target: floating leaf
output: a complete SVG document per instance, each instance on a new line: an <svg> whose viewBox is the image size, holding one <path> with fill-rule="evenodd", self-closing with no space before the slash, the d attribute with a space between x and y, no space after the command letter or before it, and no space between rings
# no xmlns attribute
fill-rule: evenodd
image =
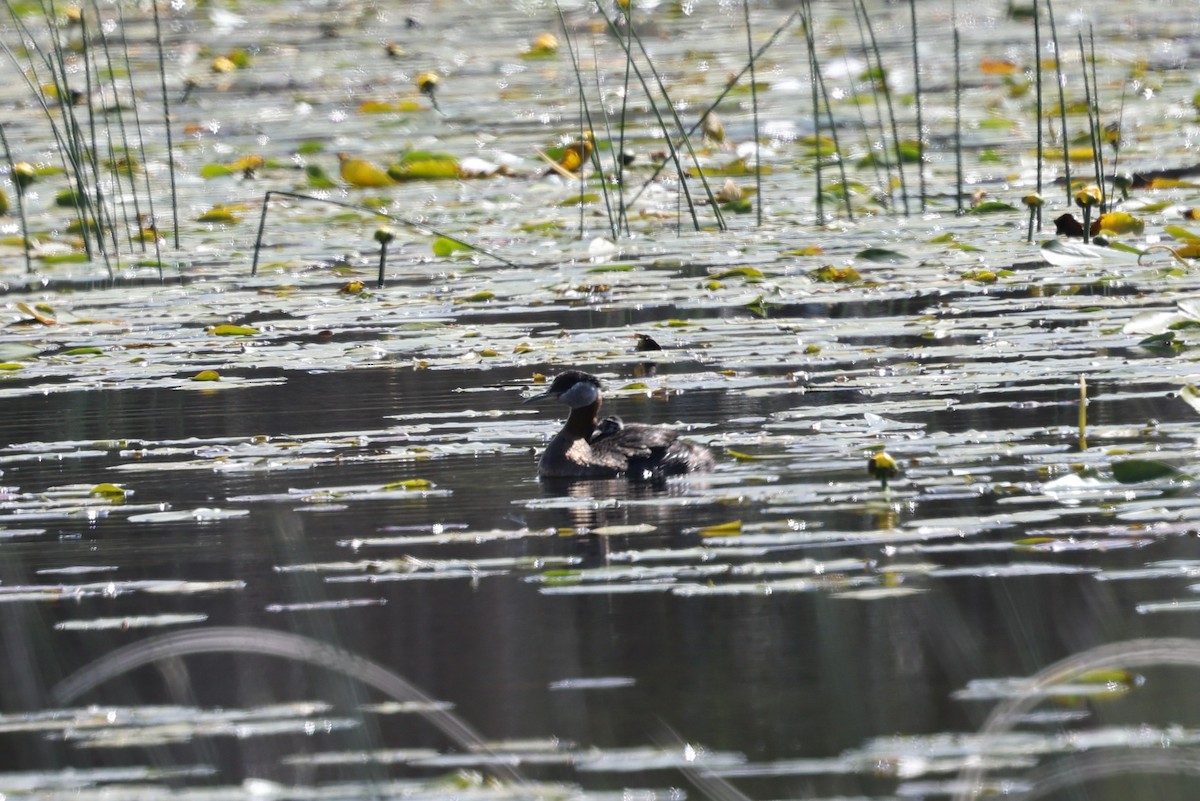
<svg viewBox="0 0 1200 801"><path fill-rule="evenodd" d="M95 486L90 490L89 494L95 496L101 496L113 500L123 500L128 494L126 490L118 485L111 483L102 483Z"/></svg>
<svg viewBox="0 0 1200 801"><path fill-rule="evenodd" d="M203 370L194 375L191 380L195 381L208 382L219 381L221 377L218 371L209 369L210 370Z"/></svg>
<svg viewBox="0 0 1200 801"><path fill-rule="evenodd" d="M432 243L432 250L434 254L439 257L448 257L456 252L465 251L470 251L471 249L468 245L446 237L439 237Z"/></svg>
<svg viewBox="0 0 1200 801"><path fill-rule="evenodd" d="M389 174L379 167L365 160L351 157L343 152L338 154L340 174L342 179L353 187L362 188L379 188L391 186L396 182Z"/></svg>
<svg viewBox="0 0 1200 801"><path fill-rule="evenodd" d="M56 206L69 208L83 208L86 204L86 198L77 190L66 189L56 193L54 200Z"/></svg>
<svg viewBox="0 0 1200 801"><path fill-rule="evenodd" d="M831 265L827 265L809 272L808 276L815 281L830 283L854 283L861 280L861 275L851 266L838 267Z"/></svg>
<svg viewBox="0 0 1200 801"><path fill-rule="evenodd" d="M442 180L461 178L458 158L450 154L421 151L413 151L406 154L396 163L388 166L387 175L396 181L417 180Z"/></svg>
<svg viewBox="0 0 1200 801"><path fill-rule="evenodd" d="M1200 241L1200 235L1180 226L1174 225L1168 225L1163 228L1165 232L1176 239L1187 241Z"/></svg>
<svg viewBox="0 0 1200 801"><path fill-rule="evenodd" d="M239 222L241 218L235 215L232 208L224 205L218 204L199 215L195 220L199 222L215 222L234 223Z"/></svg>
<svg viewBox="0 0 1200 801"><path fill-rule="evenodd" d="M969 209L969 213L974 214L979 214L1016 211L1016 207L1002 201L994 201L986 201L973 206Z"/></svg>
<svg viewBox="0 0 1200 801"><path fill-rule="evenodd" d="M862 259L868 261L883 263L900 263L908 260L908 257L903 254L893 250L882 248L868 248L857 253L856 258Z"/></svg>
<svg viewBox="0 0 1200 801"><path fill-rule="evenodd" d="M758 461L761 457L727 448L725 452L739 462L745 462Z"/></svg>
<svg viewBox="0 0 1200 801"><path fill-rule="evenodd" d="M1002 59L987 57L980 59L979 66L980 72L985 75L998 76L1008 76L1016 74L1020 69L1019 65L1008 59Z"/></svg>
<svg viewBox="0 0 1200 801"><path fill-rule="evenodd" d="M56 325L57 321L45 313L52 311L49 306L42 305L40 308L35 308L24 302L17 302L16 307L27 314L37 322L43 325Z"/></svg>
<svg viewBox="0 0 1200 801"><path fill-rule="evenodd" d="M1190 478L1168 463L1154 460L1130 459L1113 463L1112 467L1114 479L1123 484L1138 483L1170 478L1177 479L1185 479Z"/></svg>
<svg viewBox="0 0 1200 801"><path fill-rule="evenodd" d="M210 179L229 176L235 173L228 166L221 164L205 164L200 167L199 172L200 176L205 179Z"/></svg>
<svg viewBox="0 0 1200 801"><path fill-rule="evenodd" d="M456 302L463 303L477 303L486 302L492 300L496 297L494 292L488 290L484 290L455 300Z"/></svg>
<svg viewBox="0 0 1200 801"><path fill-rule="evenodd" d="M720 524L704 527L699 530L699 534L703 537L719 537L736 536L742 533L742 522L738 520Z"/></svg>
<svg viewBox="0 0 1200 801"><path fill-rule="evenodd" d="M386 491L393 490L422 490L434 487L433 483L428 480L417 478L386 484L381 488Z"/></svg>
<svg viewBox="0 0 1200 801"><path fill-rule="evenodd" d="M84 346L69 349L62 351L61 355L70 356L93 355L101 355L104 353L100 348L92 346Z"/></svg>
<svg viewBox="0 0 1200 801"><path fill-rule="evenodd" d="M210 334L218 336L249 336L259 333L258 329L251 326L236 325L230 324L223 324L214 326L209 329Z"/></svg>
<svg viewBox="0 0 1200 801"><path fill-rule="evenodd" d="M746 279L751 282L755 282L764 278L762 271L757 268L745 266L727 269L711 277L717 280L724 280L734 277L741 277Z"/></svg>

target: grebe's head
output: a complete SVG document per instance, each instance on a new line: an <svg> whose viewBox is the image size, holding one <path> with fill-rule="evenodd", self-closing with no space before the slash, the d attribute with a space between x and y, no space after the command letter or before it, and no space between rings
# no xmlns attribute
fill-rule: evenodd
<svg viewBox="0 0 1200 801"><path fill-rule="evenodd" d="M572 408L581 408L593 405L599 400L601 393L601 382L593 375L576 370L568 370L556 376L550 386L543 392L525 399L525 403L541 400L550 397L555 398Z"/></svg>

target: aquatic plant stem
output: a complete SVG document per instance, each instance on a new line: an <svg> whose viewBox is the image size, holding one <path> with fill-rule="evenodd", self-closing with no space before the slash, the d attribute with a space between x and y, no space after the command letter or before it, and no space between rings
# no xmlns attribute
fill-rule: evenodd
<svg viewBox="0 0 1200 801"><path fill-rule="evenodd" d="M962 91L959 29L956 21L953 27L954 96L955 157L956 191L956 213L961 216L965 213L963 202L964 190L964 178L962 150L962 114L961 101Z"/></svg>
<svg viewBox="0 0 1200 801"><path fill-rule="evenodd" d="M134 123L138 136L137 150L142 168L143 182L146 194L147 210L154 245L155 257L161 275L163 265L161 247L162 239L157 230L154 196L148 172L145 168L147 161L145 143L138 102L132 102L132 108ZM117 8L121 34L121 43L126 65L130 62L129 56L128 39L125 33L125 23L122 4L118 4ZM144 244L146 229L139 211L138 228L140 237ZM136 89L133 80L133 72L130 68L128 75L130 93L136 98ZM128 164L130 175L132 181L132 164ZM136 188L134 194L136 199Z"/></svg>
<svg viewBox="0 0 1200 801"><path fill-rule="evenodd" d="M24 190L17 178L15 164L4 129L4 123L0 122L0 144L3 148L5 158L9 167L9 173L12 178L18 215L20 222L26 275L32 273L31 254L31 246L23 199Z"/></svg>
<svg viewBox="0 0 1200 801"><path fill-rule="evenodd" d="M1088 402L1086 377L1081 375L1079 379L1079 389L1080 393L1078 415L1078 447L1081 452L1087 450L1087 410Z"/></svg>
<svg viewBox="0 0 1200 801"><path fill-rule="evenodd" d="M335 200L281 190L270 190L265 193L258 231L256 235L251 275L256 275L271 197L276 196L327 204L343 208L362 212L393 221L417 231L446 239L497 261L509 267L518 267L519 265L488 250L420 223L396 216L377 209Z"/></svg>
<svg viewBox="0 0 1200 801"><path fill-rule="evenodd" d="M819 62L816 58L815 35L810 24L808 31L811 38L811 49L813 56L812 69L816 77L821 99L824 104L826 118L830 132L829 136L833 144L834 156L839 170L842 195L848 219L852 221L855 218L849 192L849 185L845 167L845 160L842 156L838 131L838 127L835 123L832 114L832 106ZM812 23L812 16L808 18Z"/></svg>
<svg viewBox="0 0 1200 801"><path fill-rule="evenodd" d="M579 95L580 119L579 145L580 149L579 179L580 185L580 238L585 236L585 204L582 199L586 192L585 165L590 158L600 179L611 236L615 241L619 236L617 216L614 214L602 168L595 147L589 148L585 147L585 141L596 142L592 117L588 107L578 58L570 37L570 32L559 5L556 1L555 6L564 35L564 39L571 62Z"/></svg>
<svg viewBox="0 0 1200 801"><path fill-rule="evenodd" d="M1060 54L1060 50L1052 4L1052 0L1046 0L1047 14L1051 29L1051 39L1054 52L1056 82L1058 90L1059 109L1061 125L1060 137L1062 144L1066 199L1069 206L1072 200L1071 174L1069 153L1064 79Z"/></svg>
<svg viewBox="0 0 1200 801"><path fill-rule="evenodd" d="M862 21L870 41L870 47L875 59L875 71L878 76L879 90L883 95L887 108L898 175L905 217L910 215L908 192L903 163L902 149L892 96L887 81L887 73L884 67L875 33L865 6L865 0L857 0L857 7L861 13ZM889 181L889 197L891 194L890 179Z"/></svg>
<svg viewBox="0 0 1200 801"><path fill-rule="evenodd" d="M681 141L693 162L720 231L727 229L718 203L703 171L690 139L680 119L675 105L660 75L653 64L643 42L631 25L628 32L646 60L650 72L670 114L676 130L682 134ZM687 172L684 168L658 104L654 102L648 83L637 64L633 62L632 67L650 101L650 107L670 147L670 155L679 175L680 185L684 193L695 230L701 230L687 181ZM613 20L601 5L597 9L612 32L626 49L626 56L632 62L632 55Z"/></svg>
<svg viewBox="0 0 1200 801"><path fill-rule="evenodd" d="M871 73L870 63L868 58L865 74L870 81L875 114L875 131L868 122L858 93L854 92L851 97L863 131L865 148L876 183L880 188L879 200L889 213L894 213L891 169L890 164L879 156L886 144L886 134L883 127L883 116L876 81ZM859 15L857 2L853 4L861 46L866 49L865 35ZM849 55L849 49L842 44L839 36L838 48L843 51L843 62L846 68L847 74L851 74ZM878 135L878 141L871 142L871 135ZM881 162L886 174L881 173Z"/></svg>
<svg viewBox="0 0 1200 801"><path fill-rule="evenodd" d="M1093 100L1093 85L1089 77L1082 33L1078 32L1078 39L1085 98L1088 120L1088 133L1096 185L1102 188L1104 187L1102 161L1101 139L1098 127L1098 121L1094 113ZM1100 213L1104 212L1103 199L1100 206Z"/></svg>
<svg viewBox="0 0 1200 801"><path fill-rule="evenodd" d="M175 250L180 249L180 241L176 168L174 152L170 103L167 90L164 49L158 4L153 2L152 6L159 72L168 163L172 216L173 240Z"/></svg>
<svg viewBox="0 0 1200 801"><path fill-rule="evenodd" d="M1109 197L1103 190L1105 183L1105 170L1103 156L1103 125L1100 114L1100 89L1096 73L1096 61L1094 31L1089 23L1089 42L1091 73L1091 94L1092 100L1089 104L1089 115L1094 111L1095 143L1096 173L1097 185L1101 188L1102 196L1099 213L1103 214L1109 210ZM1088 61L1083 66L1086 74Z"/></svg>
<svg viewBox="0 0 1200 801"><path fill-rule="evenodd" d="M734 88L737 84L749 71L748 62L742 69L726 82L726 86L717 96L699 115L696 122L691 125L684 134L688 137L692 136L703 124L705 117L715 109ZM755 58L760 59L786 29L798 18L803 14L798 8L790 14L775 30L765 43L756 51ZM642 184L627 205L633 205L656 179L666 164L660 164Z"/></svg>
<svg viewBox="0 0 1200 801"><path fill-rule="evenodd" d="M919 198L920 208L923 213L926 209L927 199L926 182L924 164L924 146L925 132L923 122L922 99L922 91L920 77L920 64L918 50L918 31L916 7L916 0L909 0L909 4L911 24L914 91L917 137L917 156L919 187Z"/></svg>
<svg viewBox="0 0 1200 801"><path fill-rule="evenodd" d="M1034 34L1035 96L1036 116L1036 192L1040 197L1043 191L1044 177L1044 129L1045 123L1042 84L1043 80L1039 5L1042 0L1033 0L1032 9L1032 18ZM1042 209L1040 205L1033 209L1037 229L1040 233L1042 226ZM1032 242L1033 218L1028 241Z"/></svg>
<svg viewBox="0 0 1200 801"><path fill-rule="evenodd" d="M743 0L743 11L746 33L747 49L749 61L754 140L755 144L755 162L754 167L756 190L756 224L761 227L763 222L762 206L763 202L761 164L761 142L759 122L759 112L757 92L755 61L749 5L749 0Z"/></svg>
<svg viewBox="0 0 1200 801"><path fill-rule="evenodd" d="M805 39L809 65L814 149L815 155L814 165L816 220L817 225L824 225L824 191L822 177L822 163L820 141L821 125L819 103L819 92L814 44L811 29L811 4L809 0L803 0L802 7L805 12L802 23L805 33Z"/></svg>

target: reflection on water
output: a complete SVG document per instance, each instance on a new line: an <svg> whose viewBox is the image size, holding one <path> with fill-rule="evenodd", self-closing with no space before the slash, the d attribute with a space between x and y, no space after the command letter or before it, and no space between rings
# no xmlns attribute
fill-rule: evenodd
<svg viewBox="0 0 1200 801"><path fill-rule="evenodd" d="M442 702L490 742L558 737L570 756L513 757L532 778L562 778L563 759L584 787L626 786L631 755L588 756L588 749L653 748L660 721L716 753L742 754L748 765L729 774L751 796L885 792L898 781L936 781L938 773L906 745L874 738L975 730L988 706L952 697L973 678L1026 675L1065 654L1146 633L1198 636L1187 616L1136 614L1136 603L1163 597L1161 582L1117 580L1121 570L1191 558L1187 540L1131 526L1093 534L1118 494L1080 495L1076 511L1020 486L1036 479L1040 452L1059 452L1057 436L1016 459L996 443L969 465L973 436L913 464L888 501L868 480L857 455L845 466L822 451L846 434L816 428L772 459L723 462L715 473L655 486L603 480L553 486L535 480L536 450L559 426L553 415L519 417L525 374L491 371L481 393L460 393L479 373L383 371L288 375L286 384L204 396L167 390L91 393L86 416L46 412L46 399L13 399L11 430L40 432L40 442L72 441L71 453L12 459L5 467L10 486L35 495L112 478L114 466L152 462L161 468L118 475L135 493L126 503L250 510L247 517L131 523L115 505L98 517L26 515L28 531L4 542L3 589L61 587L57 598L0 604L6 659L0 699L7 711L50 709L49 687L99 656L152 634L141 630L60 630L58 624L146 614L203 614L206 626L252 626L296 632L376 662ZM259 709L283 702L326 701L329 709L271 714L267 729L236 722L190 730L179 742L151 748L158 766L214 765L225 782L242 775L291 782L377 775L346 762L300 767L289 754L454 747L419 717L362 712L373 694L350 679L246 653L200 656L132 669L79 698L119 704L184 704L201 721L214 709ZM770 394L737 402L700 389L648 408L627 397L612 401L626 417L709 425L691 434L702 441L785 416L794 401ZM8 769L142 763L148 746L132 735L79 750L80 739L2 726ZM1188 677L1167 672L1110 699L1079 701L1088 728L1179 721ZM953 452L956 465L990 474L992 493L950 493L934 466ZM964 429L979 434L1011 420L1010 409L975 411ZM680 777L647 767L637 786L673 787ZM472 449L413 456L412 449L435 446L447 434ZM264 437L291 444L282 453L239 455ZM86 440L103 420L124 442ZM427 481L430 488L380 491L381 484ZM735 519L742 528L732 536L705 536ZM14 503L3 522L14 533L23 511ZM420 776L452 765L427 756ZM188 583L175 588L132 584L166 579ZM1160 405L1160 426L1170 431L1172 406ZM991 577L1004 565L1024 568L1007 577ZM584 680L577 688L551 690L563 680ZM14 440L13 457L34 449ZM951 773L963 762L942 756Z"/></svg>

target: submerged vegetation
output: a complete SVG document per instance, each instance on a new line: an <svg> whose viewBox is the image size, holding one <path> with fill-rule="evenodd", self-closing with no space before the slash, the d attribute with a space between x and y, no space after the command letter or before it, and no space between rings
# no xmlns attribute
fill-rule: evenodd
<svg viewBox="0 0 1200 801"><path fill-rule="evenodd" d="M1183 2L1070 11L1048 0L992 8L851 0L778 8L768 3L330 4L244 0L229 3L7 2L0 31L10 81L0 83L0 275L7 298L0 364L7 436L0 446L0 626L12 653L0 670L0 793L216 797L679 798L680 771L704 797L968 797L1018 787L1033 795L1116 773L1188 774L1185 748L1197 737L1184 668L1194 668L1195 509L1200 175L1196 160L1195 9ZM671 425L714 451L716 470L648 487L607 479L554 488L536 483L537 457L559 422L520 403L523 390L571 365L601 375L627 421Z"/></svg>

